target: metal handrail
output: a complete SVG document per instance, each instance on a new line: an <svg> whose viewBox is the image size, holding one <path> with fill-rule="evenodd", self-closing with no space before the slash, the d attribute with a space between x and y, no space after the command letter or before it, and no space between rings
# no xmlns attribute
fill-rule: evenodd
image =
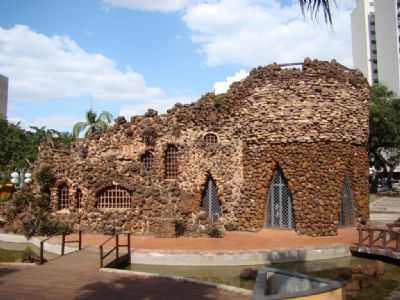
<svg viewBox="0 0 400 300"><path fill-rule="evenodd" d="M78 240L69 240L71 241L66 240L66 236L70 235L71 234L63 233L62 235L61 252L61 256L64 256L65 254L65 244L68 243L78 243L78 251L82 250L82 231L78 231ZM47 238L40 241L40 264L42 264L45 262L44 255L44 243L53 237L55 235L47 237Z"/></svg>
<svg viewBox="0 0 400 300"><path fill-rule="evenodd" d="M127 247L127 251L129 252L127 254L129 262L131 259L131 241L130 239L131 235L129 232L127 235L127 244L120 244L119 234L116 234L105 241L99 246L100 250L100 268L104 268L104 262L105 258L115 251L116 255L116 259L117 261L120 257L119 248L122 247ZM108 251L108 252L104 254L104 247L110 240L115 239L115 246Z"/></svg>
<svg viewBox="0 0 400 300"><path fill-rule="evenodd" d="M40 264L44 264L45 261L44 256L44 243L53 237L54 236L49 236L49 237L45 239L40 241Z"/></svg>

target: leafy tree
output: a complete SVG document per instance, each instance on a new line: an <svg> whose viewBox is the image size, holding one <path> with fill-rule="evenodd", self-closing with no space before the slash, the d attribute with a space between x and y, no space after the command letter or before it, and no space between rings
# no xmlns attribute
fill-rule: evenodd
<svg viewBox="0 0 400 300"><path fill-rule="evenodd" d="M18 169L25 169L30 168L32 163L36 158L39 144L45 142L50 142L54 145L61 144L70 144L74 138L70 133L65 133L43 127L31 127L32 131L28 131L20 127L20 123L14 124L0 118L0 179L8 179L11 172Z"/></svg>
<svg viewBox="0 0 400 300"><path fill-rule="evenodd" d="M369 150L370 165L375 167L377 169L383 169L385 177L389 178L389 187L391 187L391 181L393 172L395 168L400 162L400 99L395 97L394 93L388 90L384 85L377 84L372 87L371 93L370 110L370 121L369 125L370 129L370 133L368 146ZM373 187L376 187L376 179L373 183Z"/></svg>
<svg viewBox="0 0 400 300"><path fill-rule="evenodd" d="M37 154L37 144L35 135L21 128L19 124L13 124L9 123L5 120L0 119L0 173L4 173L2 177L8 177L10 172L16 169L28 168L31 162L33 162Z"/></svg>
<svg viewBox="0 0 400 300"><path fill-rule="evenodd" d="M113 118L112 114L108 112L104 111L97 117L97 113L92 110L88 110L86 114L86 121L76 123L73 128L73 137L79 137L82 133L84 137L87 137L94 133L102 132L109 128Z"/></svg>

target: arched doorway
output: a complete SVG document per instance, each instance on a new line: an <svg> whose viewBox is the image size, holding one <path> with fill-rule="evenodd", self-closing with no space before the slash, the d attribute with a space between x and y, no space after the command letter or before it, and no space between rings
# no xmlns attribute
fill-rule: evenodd
<svg viewBox="0 0 400 300"><path fill-rule="evenodd" d="M220 202L218 196L218 190L217 186L215 182L211 176L210 175L207 179L205 187L203 192L203 196L201 206L203 210L207 213L209 220L213 223L217 222L219 218L221 215L221 209Z"/></svg>
<svg viewBox="0 0 400 300"><path fill-rule="evenodd" d="M267 216L265 224L266 227L284 228L293 229L294 227L293 213L292 202L292 196L289 190L288 186L287 181L284 177L282 170L278 168L275 172L267 195L266 216Z"/></svg>
<svg viewBox="0 0 400 300"><path fill-rule="evenodd" d="M353 225L353 200L350 180L348 176L345 176L342 189L341 196L339 214L339 225L342 226L349 226Z"/></svg>

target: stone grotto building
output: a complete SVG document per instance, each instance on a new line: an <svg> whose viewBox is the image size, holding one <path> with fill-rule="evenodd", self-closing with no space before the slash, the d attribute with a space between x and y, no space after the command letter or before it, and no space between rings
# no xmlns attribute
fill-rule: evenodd
<svg viewBox="0 0 400 300"><path fill-rule="evenodd" d="M264 228L283 228L313 236L336 235L339 227L352 225L358 220L368 218L368 156L367 152L369 85L360 72L348 69L335 62L312 61L307 58L300 69L288 69L275 64L254 69L247 78L232 85L227 93L219 95L208 93L194 103L187 105L177 104L163 116L151 109L143 116L132 117L129 123L121 117L110 130L76 142L67 148L45 144L40 147L36 170L45 165L50 166L56 174L56 182L51 193L51 203L54 216L92 232L129 231L138 234L152 234L160 236L173 236L177 219L186 224L187 234L196 235L206 223L216 223L230 229L252 231Z"/></svg>

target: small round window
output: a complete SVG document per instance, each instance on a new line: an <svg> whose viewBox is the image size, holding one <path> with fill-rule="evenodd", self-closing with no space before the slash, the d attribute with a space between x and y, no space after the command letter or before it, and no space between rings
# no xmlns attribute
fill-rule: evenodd
<svg viewBox="0 0 400 300"><path fill-rule="evenodd" d="M216 135L211 133L209 133L204 136L204 140L206 145L213 145L218 143L218 139Z"/></svg>

